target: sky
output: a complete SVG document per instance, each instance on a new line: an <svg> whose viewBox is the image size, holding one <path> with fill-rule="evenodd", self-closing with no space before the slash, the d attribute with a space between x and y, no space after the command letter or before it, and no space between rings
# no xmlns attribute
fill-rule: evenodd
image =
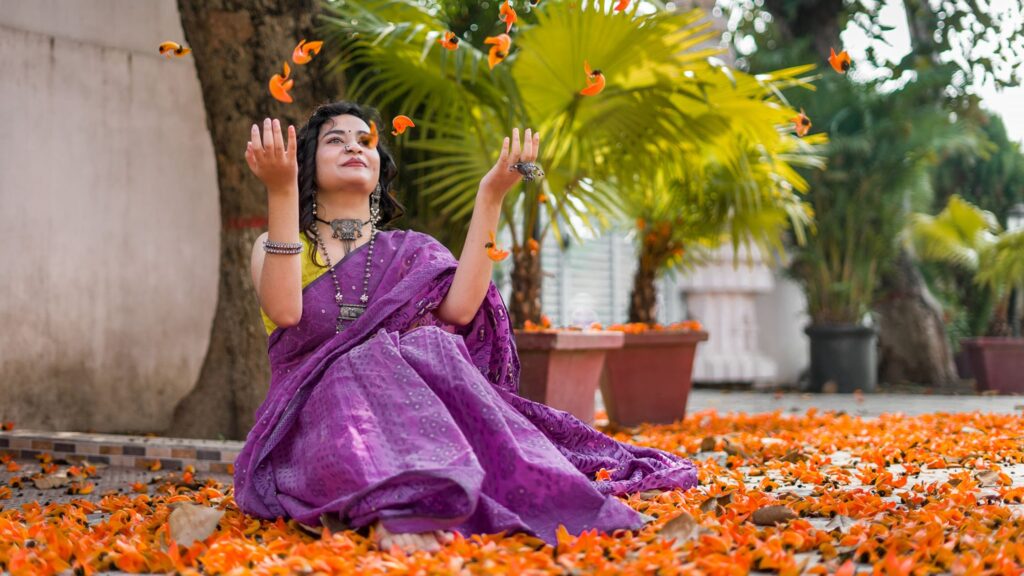
<svg viewBox="0 0 1024 576"><path fill-rule="evenodd" d="M1018 86L999 89L990 84L973 87L972 91L981 98L983 107L1000 115L1003 119L1010 139L1020 142L1024 141L1024 87ZM901 0L888 0L882 10L880 15L882 23L895 28L883 35L889 44L879 42L875 44L877 54L895 62L910 51L910 40L905 16ZM865 63L865 47L868 40L865 33L851 25L841 36L844 48L849 52L852 59L860 64L857 68L857 73L871 75L870 65ZM1021 0L991 0L991 4L997 5L1003 2L1017 2ZM1018 10L1011 18L1024 18Z"/></svg>

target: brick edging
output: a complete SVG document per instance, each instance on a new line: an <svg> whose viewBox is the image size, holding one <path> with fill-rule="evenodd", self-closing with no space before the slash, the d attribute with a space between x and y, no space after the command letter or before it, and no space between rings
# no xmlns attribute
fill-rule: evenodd
<svg viewBox="0 0 1024 576"><path fill-rule="evenodd" d="M91 463L103 463L113 466L147 469L154 460L160 460L163 469L180 470L191 464L197 472L207 472L233 474L233 464L244 443L236 441L229 441L71 432L16 429L11 431L0 431L0 454L6 453L15 458L34 459L39 453L51 453L55 459L62 458L72 463L87 459Z"/></svg>

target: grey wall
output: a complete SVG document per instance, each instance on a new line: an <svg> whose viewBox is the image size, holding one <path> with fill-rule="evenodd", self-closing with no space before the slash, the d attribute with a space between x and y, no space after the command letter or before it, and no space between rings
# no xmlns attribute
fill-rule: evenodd
<svg viewBox="0 0 1024 576"><path fill-rule="evenodd" d="M6 135L0 142L0 417L25 428L110 431L154 431L167 425L174 405L194 384L207 346L216 297L219 242L219 217L215 165L197 78L191 57L168 60L157 53L157 45L164 40L184 41L175 0L0 0L0 59L5 67L0 87L0 122Z"/></svg>

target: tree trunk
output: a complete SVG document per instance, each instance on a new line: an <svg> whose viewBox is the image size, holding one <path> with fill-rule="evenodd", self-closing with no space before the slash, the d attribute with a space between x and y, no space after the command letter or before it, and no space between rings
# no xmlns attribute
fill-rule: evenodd
<svg viewBox="0 0 1024 576"><path fill-rule="evenodd" d="M642 252L639 261L634 277L634 283L630 298L628 317L629 322L637 322L652 323L656 322L656 307L657 295L655 283L657 268L656 260L652 255ZM642 244L642 249L646 244Z"/></svg>
<svg viewBox="0 0 1024 576"><path fill-rule="evenodd" d="M880 319L880 380L890 384L909 382L944 387L953 387L959 382L955 368L940 305L932 295L908 253L901 249L891 271L884 279L882 289L883 299L874 307Z"/></svg>
<svg viewBox="0 0 1024 576"><path fill-rule="evenodd" d="M800 38L808 38L814 51L824 59L829 57L831 47L839 51L840 45L840 20L844 15L844 0L817 0L809 2L791 2L787 0L766 0L763 5L773 16L783 40L791 41Z"/></svg>
<svg viewBox="0 0 1024 576"><path fill-rule="evenodd" d="M217 164L221 218L220 271L217 306L208 350L196 386L175 408L172 424L165 434L178 437L244 439L253 423L254 414L268 391L267 337L263 329L249 268L251 249L256 237L266 228L267 209L264 185L250 172L244 159L245 144L250 136L250 126L267 117L280 118L283 124L302 125L316 104L335 97L342 92L324 71L324 55L303 66L293 66L294 89L290 93L295 102L286 105L271 98L266 83L289 59L296 44L302 39L316 39L312 18L319 10L318 0L215 0L203 2L178 1L186 42L192 47Z"/></svg>
<svg viewBox="0 0 1024 576"><path fill-rule="evenodd" d="M512 281L512 300L509 309L510 319L513 327L522 328L526 320L539 324L542 311L540 298L542 286L541 261L541 256L539 252L533 253L524 246L513 246L512 253L513 260Z"/></svg>

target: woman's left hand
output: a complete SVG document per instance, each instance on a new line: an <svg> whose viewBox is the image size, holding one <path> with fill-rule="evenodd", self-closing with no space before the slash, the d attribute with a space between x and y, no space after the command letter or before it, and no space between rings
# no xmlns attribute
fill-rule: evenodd
<svg viewBox="0 0 1024 576"><path fill-rule="evenodd" d="M522 146L519 137L519 129L514 127L511 139L508 137L504 138L500 155L496 163L481 181L480 192L498 200L502 200L511 188L522 180L522 175L516 170L509 168L517 162L534 162L538 155L540 138L538 134L534 134L530 128L526 129Z"/></svg>

